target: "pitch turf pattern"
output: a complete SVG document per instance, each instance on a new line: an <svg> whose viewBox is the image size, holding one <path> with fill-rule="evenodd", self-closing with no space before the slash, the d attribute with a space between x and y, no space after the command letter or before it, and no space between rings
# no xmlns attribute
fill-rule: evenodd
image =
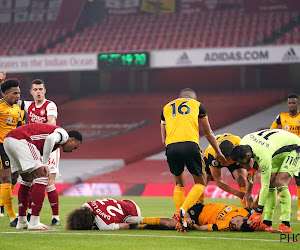
<svg viewBox="0 0 300 250"><path fill-rule="evenodd" d="M62 225L56 227L56 231L37 232L24 230L20 231L9 227L9 220L7 216L0 218L0 229L1 249L10 249L14 248L31 249L97 249L179 249L244 249L300 249L300 242L290 243L280 242L280 234L273 234L266 232L243 233L237 232L203 232L191 231L185 234L181 234L175 231L139 230L103 231L64 231L66 214L73 209L80 206L86 201L95 199L95 197L66 197L60 196L60 216ZM173 198L148 198L134 196L136 197L119 197L133 200L140 206L143 216L162 216L171 217L174 211ZM297 206L296 201L292 201L292 207L294 212L291 222L294 235L299 234L298 239L300 241L300 223L296 219ZM49 204L46 198L41 215L41 222L47 225L51 224L51 212ZM226 203L234 205L239 205L239 200L235 199L226 200L224 199L206 199L206 202L215 202ZM274 217L274 227L276 228L279 224L280 209L279 204L277 204ZM16 206L16 197L13 198Z"/></svg>

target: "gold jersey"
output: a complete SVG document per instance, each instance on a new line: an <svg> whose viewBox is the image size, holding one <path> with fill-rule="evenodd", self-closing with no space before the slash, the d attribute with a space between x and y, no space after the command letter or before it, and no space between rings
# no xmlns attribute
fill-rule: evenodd
<svg viewBox="0 0 300 250"><path fill-rule="evenodd" d="M199 146L199 127L198 118L208 118L204 106L199 102L190 98L179 98L170 102L164 106L161 117L161 123L165 124L166 132L166 140L165 142L166 146L172 143L183 142L188 141L197 143Z"/></svg>
<svg viewBox="0 0 300 250"><path fill-rule="evenodd" d="M209 166L211 170L218 170L222 167L226 167L231 165L235 162L230 159L223 165L221 167L219 163L215 161L215 151L213 147L209 144L204 153L205 157L209 160ZM217 135L215 137L218 144L219 146L220 144L220 143L226 140L228 140L232 142L234 146L240 145L239 144L241 140L242 139L238 136L228 133L223 133L225 134Z"/></svg>
<svg viewBox="0 0 300 250"><path fill-rule="evenodd" d="M289 112L283 112L278 115L275 120L272 124L270 128L271 129L275 129L280 127L281 124L282 129L292 133L300 137L300 112L298 111L297 115L293 116L290 115Z"/></svg>
<svg viewBox="0 0 300 250"><path fill-rule="evenodd" d="M17 127L21 123L22 119L22 115L20 107L14 103L11 107L3 98L1 99L0 100L0 143L3 143L4 138L8 132L9 132Z"/></svg>
<svg viewBox="0 0 300 250"><path fill-rule="evenodd" d="M189 214L193 214L197 216L198 216L198 223L196 220L196 224L201 225L205 225L209 225L208 231L227 231L231 230L230 222L232 218L237 216L248 217L249 215L249 211L244 208L239 207L231 205L219 203L207 203L203 208L199 215L197 215L197 204L189 210Z"/></svg>

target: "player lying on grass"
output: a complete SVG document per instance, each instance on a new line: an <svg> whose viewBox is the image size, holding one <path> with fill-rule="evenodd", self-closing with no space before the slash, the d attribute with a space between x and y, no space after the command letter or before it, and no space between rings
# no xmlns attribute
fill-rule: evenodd
<svg viewBox="0 0 300 250"><path fill-rule="evenodd" d="M140 208L131 200L117 200L109 198L105 199L101 199L90 201L85 203L79 208L72 211L67 215L66 224L66 230L90 230L94 229L99 230L109 230L130 229L130 224L125 223L127 216L141 216Z"/></svg>
<svg viewBox="0 0 300 250"><path fill-rule="evenodd" d="M247 223L247 221L253 210L249 208L243 208L227 204L217 203L208 203L204 206L202 203L198 203L188 210L186 217L189 228L201 231L234 231L251 232L255 229L251 229ZM134 216L126 218L126 222L130 224L135 224L139 225L138 228L153 229L158 228L171 229L175 229L177 221L173 218L153 217L145 217Z"/></svg>
<svg viewBox="0 0 300 250"><path fill-rule="evenodd" d="M109 199L101 199L88 202L81 207L72 211L67 215L66 224L66 230L90 230L94 229L99 230L114 230L136 228L153 228L152 226L156 226L155 228L175 229L177 221L173 218L151 217L141 217L140 209L132 200L118 200L107 198ZM250 215L252 210L249 208L243 208L225 204L215 203L208 203L205 205L198 203L188 210L187 219L191 228L202 231L204 230L209 231L253 231L247 223L248 218ZM146 224L147 226L141 225L137 227L131 226L140 224Z"/></svg>

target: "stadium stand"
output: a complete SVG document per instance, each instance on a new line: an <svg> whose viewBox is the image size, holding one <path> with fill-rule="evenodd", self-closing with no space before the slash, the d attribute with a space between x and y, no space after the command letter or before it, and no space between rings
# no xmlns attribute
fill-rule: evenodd
<svg viewBox="0 0 300 250"><path fill-rule="evenodd" d="M286 11L273 11L261 13L250 13L243 10L218 10L216 11L208 11L200 14L196 13L190 14L179 13L160 15L147 15L109 16L102 19L91 26L87 27L81 32L75 33L73 37L69 37L63 42L58 43L53 49L47 49L45 53L91 52L98 51L115 51L130 50L157 49L193 48L206 47L226 47L253 46L263 43L265 39L280 31L286 26L290 25L294 12Z"/></svg>
<svg viewBox="0 0 300 250"><path fill-rule="evenodd" d="M85 0L71 1L73 0L63 0L57 18L49 21L42 19L38 21L34 19L30 21L26 20L20 21L15 20L8 23L0 23L1 36L0 51L0 55L8 56L15 55L35 54L41 52L43 48L47 47L51 44L61 39L71 32L75 30L77 22L84 4ZM44 6L41 11L45 12L48 6ZM31 6L33 1L30 0L27 7Z"/></svg>
<svg viewBox="0 0 300 250"><path fill-rule="evenodd" d="M65 115L60 117L59 122L65 129L79 129L83 132L85 139L79 151L71 156L64 154L62 158L91 159L123 159L126 164L134 162L164 150L161 142L159 126L162 107L171 100L177 97L178 93L166 94L147 93L138 95L122 94L91 95L85 98L69 102L60 106L60 113ZM213 129L217 129L273 105L279 101L284 99L287 94L288 90L276 90L272 91L256 91L225 93L201 93L199 100L205 104L210 120Z"/></svg>

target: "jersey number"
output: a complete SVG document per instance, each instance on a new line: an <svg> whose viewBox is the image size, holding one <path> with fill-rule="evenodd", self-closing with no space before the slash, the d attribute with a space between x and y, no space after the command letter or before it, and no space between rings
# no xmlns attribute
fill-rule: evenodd
<svg viewBox="0 0 300 250"><path fill-rule="evenodd" d="M271 130L264 130L262 131L256 135L263 136L264 139L267 140L268 140L269 137L273 134L278 133L278 131L276 131L268 132Z"/></svg>
<svg viewBox="0 0 300 250"><path fill-rule="evenodd" d="M185 101L178 105L180 106L177 107L177 113L176 111L176 103L173 103L169 105L172 107L172 115L174 118L177 114L178 111L179 114L184 115L186 115L191 113L191 108L187 105L185 104L189 101Z"/></svg>
<svg viewBox="0 0 300 250"><path fill-rule="evenodd" d="M116 216L116 214L114 212L118 213L122 215L124 215L124 213L120 204L118 204L117 200L111 199L110 199L109 200L110 200L115 202L117 206L117 207L109 205L106 209L109 215L110 214L112 216ZM106 199L101 199L103 200L99 200L99 204L100 203L103 205L105 205L105 201L109 201L108 200L109 199Z"/></svg>

